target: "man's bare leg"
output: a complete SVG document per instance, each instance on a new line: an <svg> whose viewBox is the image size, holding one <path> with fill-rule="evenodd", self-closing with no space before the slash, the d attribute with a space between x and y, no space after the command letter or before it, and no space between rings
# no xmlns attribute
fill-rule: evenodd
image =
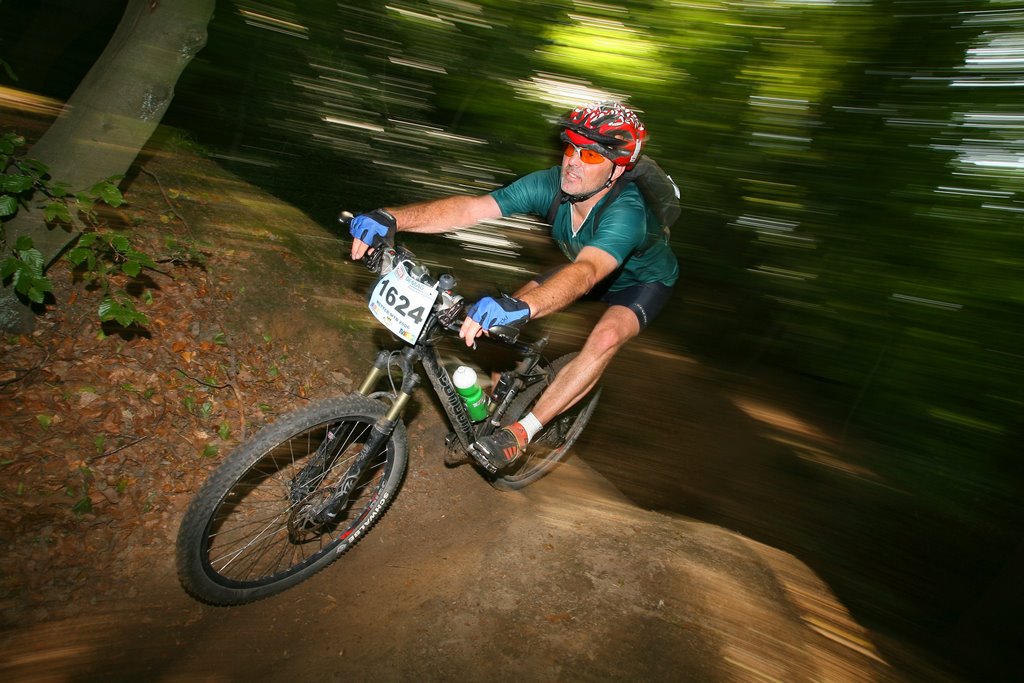
<svg viewBox="0 0 1024 683"><path fill-rule="evenodd" d="M639 322L635 314L627 307L614 305L608 308L593 329L579 353L556 377L553 383L542 395L532 411L541 424L545 424L580 400L594 387L613 357L622 346L640 332Z"/></svg>
<svg viewBox="0 0 1024 683"><path fill-rule="evenodd" d="M491 435L481 438L474 446L479 458L493 471L507 467L517 459L525 447L546 423L583 398L595 385L614 355L624 343L639 333L640 325L635 314L628 307L613 305L606 310L590 333L578 355L559 372L551 386L542 394L532 412L524 416L517 422Z"/></svg>

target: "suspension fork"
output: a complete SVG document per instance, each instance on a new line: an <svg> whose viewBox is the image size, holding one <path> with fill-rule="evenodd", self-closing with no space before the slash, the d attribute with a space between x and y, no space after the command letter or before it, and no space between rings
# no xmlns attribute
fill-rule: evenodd
<svg viewBox="0 0 1024 683"><path fill-rule="evenodd" d="M415 347L406 347L398 363L404 373L401 388L385 414L376 420L362 448L349 467L335 491L313 514L314 519L322 523L333 521L344 507L349 497L373 456L386 443L398 422L405 407L421 380L413 370L415 362L419 359L419 354ZM385 373L390 360L391 352L383 351L378 354L373 368L360 388L359 393L368 394L376 383Z"/></svg>
<svg viewBox="0 0 1024 683"><path fill-rule="evenodd" d="M332 456L331 451L337 447L343 447L347 440L347 436L337 441L340 446L335 446L335 435L331 431L329 426L327 437L318 448L317 453L295 478L292 482L291 493L291 498L294 503L298 503L304 499L313 487L313 482L323 477L331 465ZM379 351L372 367L356 393L366 396L370 394L380 379L387 374L391 352L386 350Z"/></svg>
<svg viewBox="0 0 1024 683"><path fill-rule="evenodd" d="M387 373L391 352L387 350L380 350L373 365L363 382L357 390L359 394L366 395L370 394L372 390L383 376Z"/></svg>

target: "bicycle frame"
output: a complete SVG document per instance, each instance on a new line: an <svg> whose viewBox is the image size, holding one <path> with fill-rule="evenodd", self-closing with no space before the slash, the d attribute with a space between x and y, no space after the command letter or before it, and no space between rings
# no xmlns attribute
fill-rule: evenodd
<svg viewBox="0 0 1024 683"><path fill-rule="evenodd" d="M542 376L532 372L539 361L548 340L544 337L530 344L496 338L484 337L487 341L501 345L518 352L523 357L513 370L504 372L490 399L497 404L489 418L476 425L471 421L466 408L443 364L431 330L427 330L420 341L399 351L380 350L371 369L356 392L369 397L380 380L388 375L392 365L398 365L402 374L402 383L385 415L377 420L363 446L346 472L335 493L312 514L317 521L332 521L343 507L370 458L388 439L412 395L421 383L420 377L415 371L415 364L419 362L439 399L463 451L470 455L470 447L478 438L488 435L501 425L502 418L514 399L522 389L541 380ZM438 330L453 334L457 328L436 321Z"/></svg>
<svg viewBox="0 0 1024 683"><path fill-rule="evenodd" d="M487 341L515 350L522 357L514 370L502 373L501 390L492 391L491 399L497 405L488 419L476 425L471 421L466 408L441 360L441 354L432 339L403 348L397 361L391 360L396 352L384 350L379 352L373 367L358 390L362 395L370 395L376 385L387 373L390 365L397 364L402 372L403 384L384 419L397 419L420 380L414 371L416 362L420 363L444 410L459 442L465 452L478 438L494 432L511 402L522 389L542 379L530 373L541 358L542 349L547 345L547 337L528 344L484 337ZM406 381L414 378L411 387L406 388ZM443 329L449 332L455 331L449 327Z"/></svg>

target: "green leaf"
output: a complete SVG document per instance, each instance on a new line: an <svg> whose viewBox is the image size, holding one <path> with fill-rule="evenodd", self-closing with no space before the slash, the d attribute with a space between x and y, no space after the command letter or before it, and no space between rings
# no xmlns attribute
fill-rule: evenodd
<svg viewBox="0 0 1024 683"><path fill-rule="evenodd" d="M52 291L52 286L49 281L44 279L45 280L36 281L34 285L27 290L26 295L33 303L40 304L44 302L46 293Z"/></svg>
<svg viewBox="0 0 1024 683"><path fill-rule="evenodd" d="M144 326L148 324L148 319L146 315L140 312L133 307L132 306L130 317L127 321L121 323L125 328L133 324L136 324L140 326Z"/></svg>
<svg viewBox="0 0 1024 683"><path fill-rule="evenodd" d="M123 235L117 234L111 237L110 242L113 248L123 254L129 251L130 247L130 243L127 237Z"/></svg>
<svg viewBox="0 0 1024 683"><path fill-rule="evenodd" d="M85 247L75 247L68 252L67 257L70 262L77 266L82 264L92 254L91 250Z"/></svg>
<svg viewBox="0 0 1024 683"><path fill-rule="evenodd" d="M80 210L86 213L90 213L93 209L95 203L93 199L82 193L77 193L76 198L78 202Z"/></svg>
<svg viewBox="0 0 1024 683"><path fill-rule="evenodd" d="M33 182L30 176L15 174L4 174L0 179L0 189L7 192L14 194L25 192L33 187Z"/></svg>
<svg viewBox="0 0 1024 683"><path fill-rule="evenodd" d="M92 511L92 504L90 498L86 496L77 501L71 510L77 514L84 514Z"/></svg>
<svg viewBox="0 0 1024 683"><path fill-rule="evenodd" d="M210 458L216 456L218 452L218 448L211 444L209 444L204 447L201 454L203 458L204 457Z"/></svg>
<svg viewBox="0 0 1024 683"><path fill-rule="evenodd" d="M2 195L0 198L0 216L7 216L14 215L18 209L18 204L16 198L10 195Z"/></svg>
<svg viewBox="0 0 1024 683"><path fill-rule="evenodd" d="M45 164L35 159L25 158L20 162L23 169L27 169L38 179L42 178L48 174L49 170Z"/></svg>
<svg viewBox="0 0 1024 683"><path fill-rule="evenodd" d="M226 420L221 422L218 429L218 434L221 439L226 441L230 435L230 426Z"/></svg>
<svg viewBox="0 0 1024 683"><path fill-rule="evenodd" d="M149 268L157 268L155 261L146 253L131 248L126 254L126 257L131 260L137 261L140 265Z"/></svg>
<svg viewBox="0 0 1024 683"><path fill-rule="evenodd" d="M11 131L7 131L0 138L0 150L7 154L13 153L16 148L21 147L25 145L25 138Z"/></svg>
<svg viewBox="0 0 1024 683"><path fill-rule="evenodd" d="M70 212L65 204L61 202L52 202L44 209L44 217L45 221L50 222L56 220L67 223L71 223L71 216Z"/></svg>
<svg viewBox="0 0 1024 683"><path fill-rule="evenodd" d="M44 259L43 258L41 252L34 248L19 249L17 255L19 259L26 267L29 273L36 277L42 277Z"/></svg>
<svg viewBox="0 0 1024 683"><path fill-rule="evenodd" d="M54 417L46 415L40 414L36 416L36 418L42 428L47 429L51 426Z"/></svg>
<svg viewBox="0 0 1024 683"><path fill-rule="evenodd" d="M127 261L121 265L121 270L130 277L134 277L138 276L141 271L141 266L138 262L134 261Z"/></svg>
<svg viewBox="0 0 1024 683"><path fill-rule="evenodd" d="M113 207L118 207L125 201L121 192L113 183L107 182L101 185L99 193L100 197L104 202Z"/></svg>
<svg viewBox="0 0 1024 683"><path fill-rule="evenodd" d="M117 304L112 298L106 297L101 302L98 308L98 314L101 321L109 321L116 315L115 311Z"/></svg>
<svg viewBox="0 0 1024 683"><path fill-rule="evenodd" d="M105 322L113 321L126 328L134 324L144 325L149 322L145 315L135 309L134 305L129 301L118 301L110 297L106 297L101 303L98 310L100 320Z"/></svg>
<svg viewBox="0 0 1024 683"><path fill-rule="evenodd" d="M18 251L25 251L29 250L33 248L34 244L31 238L27 235L19 236L15 243L15 249Z"/></svg>

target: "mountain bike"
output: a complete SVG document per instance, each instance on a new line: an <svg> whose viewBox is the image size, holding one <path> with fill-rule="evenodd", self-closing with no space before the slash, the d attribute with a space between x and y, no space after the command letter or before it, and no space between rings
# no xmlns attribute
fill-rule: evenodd
<svg viewBox="0 0 1024 683"><path fill-rule="evenodd" d="M368 300L371 312L402 344L396 348L381 350L356 393L313 402L272 422L236 448L208 478L186 510L177 538L176 562L181 583L194 597L213 604L236 605L254 601L283 591L314 575L356 544L381 517L399 491L407 465L408 437L401 415L422 380L415 368L420 365L453 430L445 440L448 452L476 465L492 486L504 491L521 489L547 474L567 454L592 416L601 392L598 386L560 416L548 423L511 467L495 472L473 448L476 440L529 414L538 398L576 353L570 353L550 361L544 355L547 337L529 343L518 340L518 329L497 326L478 339L505 348L515 361L513 368L500 373L490 392L487 418L474 424L444 365L438 344L459 333L466 307L451 273L434 278L425 264L407 249L379 241L364 259L367 268L378 276Z"/></svg>

